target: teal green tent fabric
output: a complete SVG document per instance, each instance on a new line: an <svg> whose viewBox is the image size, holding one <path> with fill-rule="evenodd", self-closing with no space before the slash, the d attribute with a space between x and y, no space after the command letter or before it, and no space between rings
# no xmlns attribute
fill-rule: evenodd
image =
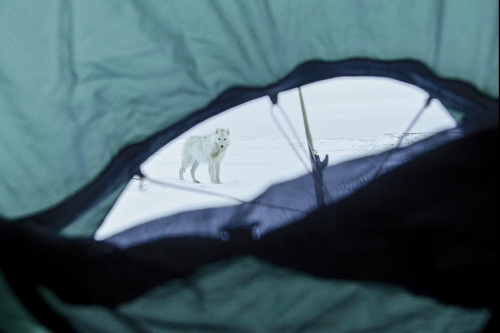
<svg viewBox="0 0 500 333"><path fill-rule="evenodd" d="M1 65L0 88L0 155L2 159L0 178L0 218L12 220L40 213L61 203L93 182L125 147L145 141L153 135L189 118L193 113L204 108L226 90L236 87L263 87L280 81L299 65L314 60L333 62L354 58L364 58L384 61L415 60L430 68L433 74L445 79L465 81L487 96L498 98L498 3L492 0L424 1L283 1L212 1L194 0L162 2L150 1L54 1L47 2L17 1L0 3L0 61Z"/></svg>
<svg viewBox="0 0 500 333"><path fill-rule="evenodd" d="M16 296L10 289L4 279L3 275L0 271L0 330L3 332L22 332L45 333L50 332L42 326L31 314L26 311Z"/></svg>
<svg viewBox="0 0 500 333"><path fill-rule="evenodd" d="M418 85L439 99L458 118L465 121L476 114L497 116L499 85L498 0L357 0L343 1L321 0L185 0L163 1L117 0L61 0L39 1L17 0L0 2L0 223L36 222L51 227L65 236L92 236L130 178L150 153L203 119L245 101L324 78L348 75L387 76ZM114 309L66 304L46 289L40 288L44 300L80 332L111 332L156 329L155 310L169 315L170 331L301 331L331 332L331 326L347 332L352 329L399 333L402 327L390 326L395 320L409 331L439 332L444 331L478 332L488 319L489 312L442 305L430 299L385 286L320 279L275 267L250 258L238 258L233 261L219 263L192 277L192 281L178 280L164 284L156 289ZM0 273L0 331L46 331L17 300ZM264 315L273 318L266 322L255 322L248 329L250 319ZM265 304L282 302L279 307L268 308Z"/></svg>
<svg viewBox="0 0 500 333"><path fill-rule="evenodd" d="M45 294L53 306L81 332L274 332L395 332L479 332L489 317L489 312L484 310L473 310L443 305L430 298L416 297L401 289L375 284L324 280L278 268L253 258L243 257L209 266L203 269L188 281L176 281L159 287L131 302L112 309L95 306L74 306L66 304L45 289Z"/></svg>

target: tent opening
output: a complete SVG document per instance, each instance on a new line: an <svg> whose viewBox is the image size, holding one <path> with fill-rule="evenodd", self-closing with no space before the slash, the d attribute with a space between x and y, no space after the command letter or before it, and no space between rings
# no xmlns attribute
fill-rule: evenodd
<svg viewBox="0 0 500 333"><path fill-rule="evenodd" d="M297 88L279 94L278 103L284 114L273 107L269 98L260 98L231 109L209 119L192 128L159 150L144 163L141 168L145 175L163 184L132 179L96 233L96 239L103 239L131 227L159 218L190 210L226 206L253 199L272 185L298 177L310 171L310 161L306 151L307 143ZM400 143L402 148L437 133L455 127L456 123L439 101L433 100L425 110L408 133L403 133L424 105L428 96L426 92L414 86L391 79L370 77L343 77L314 83L303 87L303 94L315 150L322 157L329 154L329 166L394 148ZM200 165L195 173L199 184L193 182L188 168L184 174L184 181L178 178L181 161L181 150L187 138L193 135L205 135L214 131L218 128L229 129L231 142L221 165L221 184L212 184L206 164ZM299 136L294 135L290 125Z"/></svg>

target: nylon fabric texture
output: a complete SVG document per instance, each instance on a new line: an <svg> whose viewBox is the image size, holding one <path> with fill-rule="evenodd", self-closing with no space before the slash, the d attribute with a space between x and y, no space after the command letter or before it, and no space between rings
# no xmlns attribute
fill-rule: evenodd
<svg viewBox="0 0 500 333"><path fill-rule="evenodd" d="M376 284L352 282L337 280L323 280L276 267L250 257L244 257L208 266L187 280L174 281L159 287L133 301L113 309L95 306L91 307L67 305L45 289L44 296L55 309L66 318L80 332L275 332L383 332L388 333L411 332L440 332L447 331L459 333L479 332L490 316L488 311L464 309L459 307L443 305L430 298L416 297L401 289Z"/></svg>
<svg viewBox="0 0 500 333"><path fill-rule="evenodd" d="M187 0L163 1L125 0L18 0L0 2L0 229L14 231L12 239L0 235L0 299L0 332L46 331L51 318L60 323L55 331L107 332L148 331L291 331L330 332L368 331L375 332L427 331L480 332L488 320L488 332L496 331L498 316L497 294L491 294L486 308L467 308L439 303L436 298L413 294L395 285L361 282L354 270L344 272L354 280L343 281L319 261L302 260L306 267L280 257L285 251L273 251L274 238L287 245L297 228L295 216L278 219L256 231L267 237L270 246L260 250L258 259L244 255L212 264L172 281L155 282L153 290L147 281L120 280L124 285L144 283L146 288L128 296L111 286L92 284L104 276L92 260L105 260L105 256L94 258L74 237L88 243L128 181L152 153L200 121L242 103L263 96L276 97L279 92L319 80L344 76L384 76L419 86L441 102L463 126L465 137L472 127L498 127L499 64L498 0L356 0L342 1L320 0ZM115 244L153 246L154 233L138 234L142 229L136 227L95 247L107 249ZM85 300L94 290L107 292L114 291L118 300L110 306L70 303L71 291ZM149 258L138 256L127 271L141 277L133 268L150 266ZM291 246L305 258L321 250L311 246L307 249ZM84 272L71 255L76 248L89 269ZM42 230L53 238L39 239L25 230ZM472 255L477 248L463 243L458 252ZM53 277L56 268L68 275L65 284ZM355 179L344 194L348 197L359 189ZM456 294L458 299L473 295L472 288ZM467 266L467 255L449 262ZM199 221L194 221L180 233L189 234ZM219 233L216 223L205 231L210 235ZM242 218L233 221L236 226L252 221ZM431 208L421 214L435 218ZM16 255L30 259L17 264ZM164 228L166 238L172 235L172 229ZM184 273L191 261L179 266ZM475 270L463 273L477 278ZM27 241L22 248L15 239ZM246 218L259 217L259 211ZM214 219L221 224L222 215ZM58 256L67 260L64 266Z"/></svg>
<svg viewBox="0 0 500 333"><path fill-rule="evenodd" d="M164 3L133 1L52 1L48 3L21 1L2 3L0 11L0 30L8 32L0 35L1 54L0 105L2 112L0 127L0 154L3 158L0 173L0 217L10 220L38 213L60 203L95 180L121 149L149 138L153 134L181 122L231 87L263 87L282 79L300 64L311 60L338 61L353 58L365 58L387 61L410 58L428 66L438 76L467 82L487 96L498 98L498 57L498 2L485 0L424 1L353 1L337 2L318 0L306 1L211 1L189 0Z"/></svg>

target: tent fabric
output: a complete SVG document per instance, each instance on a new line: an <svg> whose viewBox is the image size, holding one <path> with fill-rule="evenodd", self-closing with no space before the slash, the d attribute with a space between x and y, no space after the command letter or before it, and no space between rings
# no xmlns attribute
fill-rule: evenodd
<svg viewBox="0 0 500 333"><path fill-rule="evenodd" d="M68 305L48 291L45 296L54 307L80 332L287 332L293 331L308 332L425 332L480 332L490 316L489 311L440 304L431 298L415 296L399 288L338 280L324 280L282 269L251 257L244 257L239 259L208 266L187 281L177 281L160 286L143 297L113 309L96 306L89 307ZM170 302L164 302L167 295Z"/></svg>
<svg viewBox="0 0 500 333"><path fill-rule="evenodd" d="M0 329L4 332L24 332L43 333L47 333L50 331L43 326L25 309L15 293L10 289L2 273L0 271Z"/></svg>
<svg viewBox="0 0 500 333"><path fill-rule="evenodd" d="M201 331L205 330L226 331L270 331L285 327L299 327L305 331L343 331L379 329L383 331L420 330L424 325L427 332L447 330L470 332L479 332L489 317L488 309L495 310L498 305L497 282L499 277L498 256L499 227L498 210L498 156L491 153L498 149L498 129L458 139L416 157L411 161L391 170L337 202L314 212L297 222L271 230L256 240L245 226L251 226L252 220L241 219L243 225L229 231L229 239L200 236L181 236L173 233L122 249L115 247L116 241L105 242L88 239L64 239L44 229L27 229L16 224L1 224L0 245L13 250L14 256L0 250L0 261L15 291L34 290L20 299L41 321L56 329L67 322L78 331ZM387 283L407 289L416 295L386 286L371 285L366 282ZM263 302L270 297L280 298L284 308ZM40 297L51 306L33 308ZM344 321L339 324L334 319L340 309ZM252 324L251 319L263 317L269 319ZM366 306L369 310L366 318L359 312ZM389 304L377 312L379 302ZM42 287L41 296L33 289ZM416 312L430 315L409 316ZM232 314L244 316L236 321ZM359 281L346 283L336 279ZM227 305L215 306L224 300ZM292 180L296 187L303 184ZM218 262L217 267L207 265ZM50 316L54 308L57 314Z"/></svg>
<svg viewBox="0 0 500 333"><path fill-rule="evenodd" d="M0 35L2 74L0 78L0 107L2 111L0 156L8 156L2 160L0 176L0 217L5 220L36 219L38 214L72 200L64 212L56 211L50 219L66 220L92 208L109 189L123 185L152 152L145 148L156 149L194 124L191 115L209 108L204 117L251 99L309 82L303 74L281 86L272 87L301 65L319 60L328 64L357 59L393 64L386 69L370 71L374 65L365 62L330 75L380 75L399 78L436 92L444 103L458 104L457 111L464 113L471 105L482 111L491 99L498 99L498 52L498 4L495 0L421 1L322 1L212 1L190 0L165 3L134 1L52 1L48 4L26 1L1 3L0 30L8 32ZM397 61L410 61L427 70L428 74L422 77L418 70L399 66ZM211 104L233 88L250 88L249 92L240 96L234 93ZM309 80L326 79L312 69ZM468 94L462 94L463 81L468 88ZM145 144L134 151L133 144ZM436 78L459 83L440 82ZM251 89L269 87L257 92Z"/></svg>
<svg viewBox="0 0 500 333"><path fill-rule="evenodd" d="M492 201L498 196L497 160L499 73L498 1L492 0L381 0L377 1L277 0L228 1L54 0L47 2L20 0L0 3L0 330L111 332L170 330L174 331L332 331L432 331L496 332L498 328L498 294L493 291L498 277L498 204ZM464 137L443 146L429 139L431 150L414 148L410 160L391 159L395 164L377 179L344 179L352 188L330 201L332 205L303 217L263 218L265 211L249 210L257 222L242 214L227 230L221 230L224 210L216 210L215 225L190 235L186 226L177 239L168 219L148 225L160 225L166 232L156 237L147 227L134 229L101 243L91 238L126 184L153 152L200 121L242 103L266 95L275 101L279 92L319 80L342 76L384 76L419 86L437 99L458 119ZM363 160L351 173L354 178L376 158ZM273 200L286 194L280 190L260 199ZM400 201L404 210L381 198ZM427 191L439 185L445 192ZM381 221L390 221L390 230Z"/></svg>
<svg viewBox="0 0 500 333"><path fill-rule="evenodd" d="M86 257L93 258L89 265L96 265L96 260L106 260L109 264L98 264L104 267L131 267L141 275L141 270L136 267L142 263L124 265L119 256L115 257L109 254L114 253L107 244L123 249L148 245L164 238L168 239L185 238L185 243L189 239L199 237L217 240L228 240L237 228L249 229L252 233L252 239L258 239L272 231L301 220L313 211L316 205L314 184L309 174L294 180L276 185L251 202L234 206L186 212L140 225L109 238L102 242L87 241L89 247L79 251L73 256L79 256L86 252ZM326 169L324 175L327 204L333 204L351 195L360 188L371 182L376 175L380 176L431 150L463 137L463 133L455 128L431 137L407 147L377 155L346 162ZM17 232L9 236L8 229L4 229L3 247L8 248L8 243L17 248L16 253L28 253L30 257L15 259L24 263L31 262L30 267L53 257L51 267L60 266L71 272L69 268L74 262L80 269L84 265L82 261L70 259L69 262L63 262L57 253L68 244L73 244L73 250L77 249L75 237L67 241L50 234L44 237L38 236L36 232ZM50 287L62 286L65 279L63 272L51 275L60 276ZM190 243L188 252L210 253L210 247L206 246L204 250L194 250L198 245ZM104 292L109 293L111 289L121 289L117 283L106 283ZM135 287L140 289L135 296L145 291L139 287L144 279L130 278L134 283ZM95 287L87 286L83 296L93 298L89 288L100 288L98 283ZM134 289L129 286L116 297L127 298L126 294ZM185 254L180 253L177 261L186 262ZM93 253L103 253L112 258L100 259L98 255ZM163 254L170 252L165 249L159 252ZM66 295L72 294L71 290L65 290ZM164 274L160 274L157 278L164 279ZM100 268L98 275L105 274ZM65 289L71 289L72 282ZM215 248L217 243L209 243ZM66 252L72 251L69 247Z"/></svg>

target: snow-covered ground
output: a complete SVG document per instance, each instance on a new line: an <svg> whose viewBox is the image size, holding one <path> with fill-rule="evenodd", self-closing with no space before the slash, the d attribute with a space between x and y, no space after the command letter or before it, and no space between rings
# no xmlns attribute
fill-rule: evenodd
<svg viewBox="0 0 500 333"><path fill-rule="evenodd" d="M146 181L147 190L141 191L138 180L132 179L96 234L96 239L102 239L139 224L161 217L188 210L238 204L233 198L241 200L251 200L273 184L297 177L307 172L305 166L310 168L305 149L306 141L298 93L295 89L279 94L279 103L299 135L300 142L295 139L282 115L276 107L272 109L269 98L261 98L227 111L198 125L161 149L145 162L142 168L147 177L175 186L156 185ZM355 158L377 153L395 147L403 135L402 145L407 145L427 137L435 133L455 126L455 122L438 101L433 101L408 134L402 134L425 103L427 94L418 88L389 79L373 78L339 78L304 86L303 92L315 149L322 158L328 153L331 165ZM178 180L178 173L180 166L182 144L189 135L199 135L213 131L217 127L230 128L232 141L222 165L221 178L223 185L210 184L206 165L199 166L196 175L201 184ZM274 112L305 164L301 162L274 122L270 112ZM196 192L200 190L226 195L222 197ZM191 180L189 170L185 174L185 180Z"/></svg>

